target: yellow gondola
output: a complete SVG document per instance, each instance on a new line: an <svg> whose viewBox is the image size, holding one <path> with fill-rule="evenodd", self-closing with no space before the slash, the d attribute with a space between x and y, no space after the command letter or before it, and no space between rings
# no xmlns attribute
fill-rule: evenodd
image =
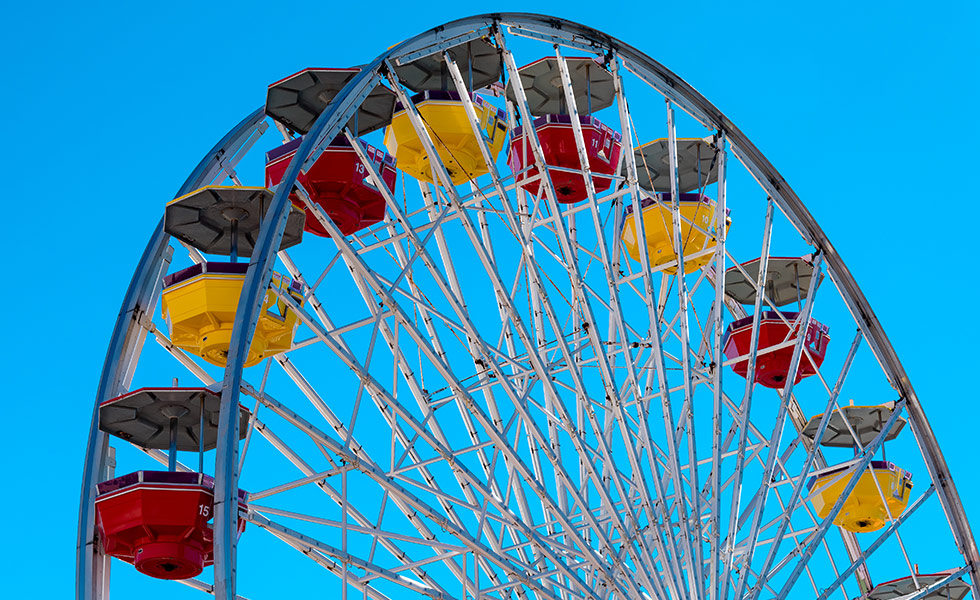
<svg viewBox="0 0 980 600"><path fill-rule="evenodd" d="M458 93L454 92L426 91L411 98L429 132L435 148L447 170L454 186L489 172ZM389 153L397 158L397 167L420 181L433 181L429 159L405 109L399 103L390 126L385 131L384 143ZM486 102L480 96L472 95L473 101L484 139L494 160L503 147L508 128L504 112Z"/></svg>
<svg viewBox="0 0 980 600"><path fill-rule="evenodd" d="M220 367L226 367L233 326L248 264L244 263L203 263L167 276L162 297L162 311L170 329L172 343L186 351ZM297 315L280 300L273 288L284 289L300 304L304 300L300 289L287 278L274 272L270 287L265 296L253 339L244 366L248 367L259 363L263 358L288 350L291 346L298 319Z"/></svg>
<svg viewBox="0 0 980 600"><path fill-rule="evenodd" d="M681 193L679 203L681 218L681 234L684 241L683 252L685 257L704 251L700 256L684 259L685 272L691 272L705 266L712 258L711 250L715 247L716 240L713 234L716 202L706 196L695 193ZM673 221L670 194L665 192L660 200L650 198L643 201L641 214L645 232L650 267L655 268L677 260L673 242ZM621 238L628 253L634 260L641 261L640 248L632 208L628 206L624 219ZM678 268L674 265L663 270L668 274L675 274ZM730 219L726 219L726 230L730 223Z"/></svg>
<svg viewBox="0 0 980 600"><path fill-rule="evenodd" d="M895 519L906 509L912 487L911 474L886 461L871 461L871 471L866 470L860 474L858 482L844 503L842 508L834 520L834 524L853 532L867 532L879 530L888 522L888 510ZM834 481L846 467L834 467L815 474L808 482L808 489L816 491L809 497L820 518L825 518L855 474L845 475ZM887 502L887 510L882 498L882 494Z"/></svg>

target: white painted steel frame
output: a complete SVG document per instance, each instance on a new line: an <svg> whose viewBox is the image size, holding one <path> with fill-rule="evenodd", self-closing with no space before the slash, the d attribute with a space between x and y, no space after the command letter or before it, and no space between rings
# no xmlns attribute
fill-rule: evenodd
<svg viewBox="0 0 980 600"><path fill-rule="evenodd" d="M315 151L335 136L362 100L384 74L389 62L399 63L442 51L460 42L494 33L502 50L506 69L513 81L516 77L516 64L505 48L501 26L506 26L509 32L556 43L556 53L572 118L575 141L584 171L589 172L568 73L558 45L586 50L613 57L612 67L618 88L620 119L625 139L631 133L629 114L615 60L622 59L624 66L667 97L672 177L672 209L675 247L682 248L678 206L676 148L671 104L676 104L705 125L719 131L720 164L717 221L718 247L715 250L715 305L713 319L713 355L716 363L710 377L714 380L712 465L719 465L729 441L721 443L721 413L726 402L721 391L721 368L719 361L725 248L724 244L726 141L731 151L754 176L771 197L767 222L772 220L772 205L778 206L803 236L825 258L832 281L835 283L862 333L866 336L887 377L901 394L899 407L904 406L966 566L961 572L972 571L978 565L977 549L943 458L911 386L894 352L859 288L810 214L775 170L734 125L689 86L660 65L622 42L568 21L531 15L491 15L452 22L393 47L362 70L338 96L316 122L297 153L296 156L310 156L309 163L319 154ZM693 493L694 531L687 517L688 504L682 492L684 483L696 490L700 487L696 469L689 466L687 479L682 476L677 444L681 433L671 434L674 419L666 377L660 327L654 326L651 353L645 364L648 368L647 389L656 378L663 393L660 395L667 430L667 457L653 460L653 491L646 482L638 486L646 511L652 522L669 521L675 510L682 533L677 540L673 526L664 527L652 540L663 572L645 552L636 552L630 543L624 549L630 556L631 572L621 558L613 562L619 567L615 578L604 561L592 551L592 540L583 537L577 545L586 562L602 573L609 588L640 598L640 583L659 594L668 592L677 597L702 597L702 571L707 561L709 570L708 596L713 599L727 597L729 577L720 577L719 566L723 560L735 561L734 529L730 530L727 551L722 552L718 510L722 485L720 469L714 468L707 484L712 508L707 529L714 540L710 557L702 558L700 493ZM238 419L229 417L237 414L240 390L251 389L242 377L243 364L264 292L270 278L289 205L287 196L301 168L298 160L291 164L274 196L270 217L263 229L249 266L222 387L221 423L216 467L215 520L216 548L215 584L211 591L217 598L235 598L236 500L239 460ZM557 237L565 263L570 268L572 290L572 314L582 311L586 323L596 323L589 303L600 298L579 273L575 253L579 251L574 223L580 210L588 210L596 231L603 231L591 177L585 177L588 189L588 203L575 210L563 210L557 203L548 168L541 169L544 204L551 217L537 218L516 215L506 198L508 189L494 168L490 170L496 197L501 200L509 224L523 248L528 281L535 285L533 298L556 333L565 329L551 306L545 285L534 267L526 264L533 257L534 228L542 226ZM536 341L531 331L543 331L541 324L525 330L512 301L512 293L496 270L484 212L477 213L482 220L475 226L467 215L471 201L458 196L418 117L418 112L397 85L394 86L430 156L430 162L444 189L428 193L446 207L439 213L435 200L430 202L430 218L435 222L425 240L416 238L406 215L399 216L417 254L410 259L401 255L404 275L413 260L421 258L432 273L442 272L425 248L433 233L444 267L450 264L439 221L454 211L480 257L485 269L493 278L505 330L508 318L525 348L533 348ZM125 299L122 310L111 340L95 407L100 402L126 389L146 331L154 330L141 324L146 320L142 313L155 306L158 283L168 261L166 237L161 228L152 237ZM346 263L356 271L362 292L388 298L384 310L373 311L374 335L379 333L403 366L409 364L397 346L398 327L393 332L386 321L395 319L413 336L420 348L433 344L438 348L438 337L430 327L427 334L421 332L401 309L391 292L399 292L398 281L385 282L360 260L357 252L345 242L328 217L314 208L317 218L333 234ZM94 523L91 508L95 485L103 471L106 438L98 432L97 418L93 418L81 498L76 596L79 598L101 598L100 560L94 540ZM580 461L583 479L592 479L599 493L603 518L590 517L592 534L607 530L604 520L614 523L616 531L638 530L640 513L627 509L626 499L632 497L617 476L610 483L604 473L593 468L591 460ZM518 409L527 401L516 382L501 377L505 364L498 361L494 346L478 336L474 325L467 318L462 293L453 271L448 270L442 285L447 300L458 299L453 307L456 319L454 326L467 332L474 358L488 359L499 385ZM261 118L261 110L247 118L208 155L181 190L181 194L197 188L222 170L234 179L234 163L227 160L247 143ZM320 556L326 567L337 564L329 561L328 556L345 563L343 580L368 591L371 588L348 579L346 564L356 562L376 576L406 582L382 567L375 567L343 550L330 547L257 515L249 518L274 531L291 545L304 547ZM391 484L382 472L373 467L378 482L387 487L389 493L457 532L458 539L470 541L466 544L476 559L509 571L512 558L502 559L499 548L489 548L468 537L458 524L446 520L402 487ZM684 346L680 360L684 370L685 407L680 420L688 423L689 465L697 465L693 446L693 388L695 377L688 347L687 290L679 290L678 333L671 322L665 334L679 335ZM602 344L594 325L580 342L588 341L596 351L594 360L602 372L607 394L620 412L613 419L624 429L629 418L619 399L626 392L614 387L613 364L619 354L598 352ZM576 399L580 413L574 419L557 400L548 400L559 421L582 423L591 417L604 465L613 454L601 432L611 424L597 422L583 394ZM301 307L291 304L303 316L304 323L317 333L318 338L340 356L357 365L357 359L346 350L316 301L311 303L319 321L310 318ZM636 185L636 168L630 142L624 144L625 191L633 203L633 217L643 246L645 232L640 222L639 191ZM829 523L842 501L811 535L811 542L779 597L784 597L829 527ZM651 324L661 323L661 311L654 299L651 271L644 255L640 275L645 291L637 293L649 300ZM567 372L577 384L581 384L581 363L573 358L578 352L559 335L556 352L567 360ZM548 376L552 371L548 361L536 351L527 353L536 374L546 386L552 386L547 398L557 399L557 389ZM540 166L544 164L521 87L517 85L518 107ZM531 540L529 559L536 553L551 555L551 563L561 568L566 563L553 555L554 543L526 530ZM738 490L738 473L745 461L762 460L758 453L750 457L747 426L741 426L734 489ZM566 534L579 529L564 516L569 506L549 504L541 494L542 506L556 520ZM466 388L435 353L428 356L431 363L444 365L444 375L460 398L468 398L475 388ZM556 484L563 500L568 492L583 506L591 505L580 492L566 485L573 479L555 469ZM612 317L621 313L616 308L620 285L625 281L607 272L610 305L602 304ZM509 449L506 432L496 440L512 473L523 469L523 460ZM322 448L334 444L332 437L315 433L315 428L298 420L279 404L278 414L317 437ZM539 595L554 596L552 591L516 570L509 572L518 581ZM641 388L635 364L625 352L628 384L638 397ZM766 567L757 575L764 577L781 540L784 539L789 519L781 520L779 533L766 559ZM427 438L433 449L443 444L426 428L430 425L414 422L412 435ZM371 470L348 441L332 450L358 461L366 473ZM780 419L793 412L794 423L798 420L789 384L780 407ZM548 444L557 439L553 430L533 432L539 448L547 453ZM456 474L477 490L485 485L476 473L466 473L462 466ZM305 381L286 356L276 359L297 383ZM597 257L605 269L617 259L611 259L604 241L599 241ZM629 339L626 324L610 319L610 333L617 332L623 340ZM782 463L776 457L777 443L766 459L765 472L770 473ZM583 459L594 450L573 434L570 438ZM766 495L756 509L750 539L756 539ZM645 432L648 452L655 452L643 411L640 411L640 432ZM579 579L567 566L564 576L576 583L579 592L590 588L588 583ZM747 383L742 416L746 425L753 386ZM460 573L454 561L445 562L457 571L465 596L468 583L465 564ZM653 498L667 499L663 478L673 480L673 505ZM793 495L787 509L776 492L781 508L791 514L802 478L795 482ZM880 439L865 448L860 463L865 468ZM421 590L435 599L453 597L444 590L429 588ZM750 365L755 361L758 321L753 325ZM495 432L494 418L482 417L482 429L487 433ZM451 75L456 86L463 87L458 67L450 61ZM478 447L486 477L493 470L489 458ZM801 343L794 348L793 369L794 373L804 350ZM635 473L643 473L631 448L626 449ZM307 395L320 408L329 411L310 387ZM501 493L485 487L481 493L487 502ZM472 104L466 99L464 102L469 118L477 128ZM615 488L622 510L607 492L607 483ZM908 512L885 531L882 539L894 532L902 519L907 518ZM481 375L481 386L487 394L492 394L492 384ZM768 250L763 251L759 283L763 281ZM738 505L733 503L729 528L738 520ZM338 493L347 512L356 513L356 508L346 504L346 493ZM864 552L848 570L853 572L873 548ZM306 472L306 480L324 482L319 473ZM467 404L478 417L484 410L471 400ZM272 399L259 393L258 402L275 407ZM556 590L564 599L575 593L569 587ZM535 419L526 414L517 423L528 427ZM603 541L605 552L615 553L612 539ZM519 475L530 483L536 475L534 469ZM683 287L684 257L676 262ZM757 294L756 315L762 307L763 293ZM514 378L519 378L517 363L509 363ZM371 395L384 395L384 386L377 385ZM399 418L412 423L412 414L403 411ZM397 215L395 200L386 197L390 209ZM559 464L558 453L547 456L554 466ZM260 421L253 419L253 427L266 434ZM364 365L357 368L365 379L370 377ZM419 386L412 393L417 400L423 401ZM481 144L481 152L492 167L485 145ZM741 590L749 576L740 577L737 589ZM846 366L839 376L835 390L846 375ZM171 345L168 349L180 358L182 353ZM748 544L749 564L755 543ZM623 430L624 440L632 437L629 429ZM452 452L446 444L446 458L451 461ZM814 459L815 447L809 451L807 460ZM830 403L836 404L836 393L830 393ZM493 589L505 589L503 583L494 583ZM472 196L472 201L483 202L476 192ZM354 518L362 523L370 523L365 517ZM478 576L481 568L474 563L474 573ZM756 596L762 589L761 585L752 590ZM287 304L293 301L288 296L281 296ZM167 347L166 338L154 331ZM836 585L840 585L846 573L840 575ZM370 175L380 184L377 172ZM390 231L396 231L394 223L389 222ZM392 420L392 430L401 430ZM924 499L922 496L913 507L918 507ZM363 150L355 143L363 161ZM391 405L394 409L399 405L391 398ZM977 595L976 583L972 583L974 595ZM520 528L520 520L510 525ZM506 505L499 505L498 510L505 511ZM384 597L372 591L372 597Z"/></svg>

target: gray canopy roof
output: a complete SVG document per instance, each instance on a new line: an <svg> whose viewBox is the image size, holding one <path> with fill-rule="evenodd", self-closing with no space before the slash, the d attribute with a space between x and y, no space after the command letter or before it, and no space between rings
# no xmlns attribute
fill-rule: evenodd
<svg viewBox="0 0 980 600"><path fill-rule="evenodd" d="M813 268L808 256L799 258L770 257L767 267L766 296L775 306L782 306L805 299L812 279ZM758 279L760 260L756 259L742 264L740 269L736 266L727 269L725 275L725 290L728 295L743 305L753 305L756 299L755 286ZM741 272L743 271L748 275L749 279Z"/></svg>
<svg viewBox="0 0 980 600"><path fill-rule="evenodd" d="M458 67L465 83L470 91L486 87L501 79L501 60L496 47L484 39L480 38L450 48L448 52ZM395 73L404 86L416 92L431 90L452 90L456 89L448 72L448 68L442 53L436 53L395 67ZM472 75L472 86L470 86L470 75Z"/></svg>
<svg viewBox="0 0 980 600"><path fill-rule="evenodd" d="M895 600L915 592L922 587L926 587L937 582L946 577L947 573L925 574L916 575L920 586L916 586L911 576L880 584L875 587L868 595L868 600ZM924 600L962 600L968 596L970 591L969 585L957 577L946 586L921 597Z"/></svg>
<svg viewBox="0 0 980 600"><path fill-rule="evenodd" d="M359 67L340 69L308 68L269 86L265 110L266 114L292 130L304 134L308 133L316 119L355 74L359 72ZM391 122L395 103L395 94L388 88L380 83L371 92L361 105L357 115L357 135L363 135L386 126ZM355 120L353 116L347 125L353 132Z"/></svg>
<svg viewBox="0 0 980 600"><path fill-rule="evenodd" d="M238 255L250 258L262 221L274 194L268 188L232 186L206 186L168 203L165 214L165 232L207 254L231 255L232 222L237 218L238 244ZM280 249L286 249L301 242L305 220L305 212L293 205L290 210Z"/></svg>
<svg viewBox="0 0 980 600"><path fill-rule="evenodd" d="M881 432L885 424L892 414L893 402L881 405L865 406L849 406L841 407L842 415L840 411L835 410L831 415L827 428L821 441L821 445L835 447L854 447L854 440L844 420L845 418L858 436L862 446L867 445ZM823 413L811 418L804 429L802 435L811 439L815 436ZM899 416L884 439L891 440L898 436L906 424L906 420Z"/></svg>
<svg viewBox="0 0 980 600"><path fill-rule="evenodd" d="M700 189L717 181L718 172L715 158L716 152L710 138L678 138L677 143L677 161L680 192L688 192ZM669 163L668 140L664 138L655 140L637 148L634 152L636 162L638 185L650 192L671 192Z"/></svg>
<svg viewBox="0 0 980 600"><path fill-rule="evenodd" d="M522 85L526 93L531 114L535 116L567 113L564 91L556 57L546 57L520 68L519 72ZM601 65L591 58L581 57L565 58L569 71L578 112L584 116L590 109L589 97L591 93L591 111L596 112L612 105L615 97L613 76ZM510 81L505 94L513 102L517 101Z"/></svg>
<svg viewBox="0 0 980 600"><path fill-rule="evenodd" d="M99 425L101 430L147 449L169 449L170 415L177 416L177 449L181 451L197 451L199 447L201 413L204 409L204 449L209 450L216 446L220 399L220 394L207 388L173 388L143 388L103 402L99 409ZM246 408L240 407L240 435L244 438L250 413Z"/></svg>

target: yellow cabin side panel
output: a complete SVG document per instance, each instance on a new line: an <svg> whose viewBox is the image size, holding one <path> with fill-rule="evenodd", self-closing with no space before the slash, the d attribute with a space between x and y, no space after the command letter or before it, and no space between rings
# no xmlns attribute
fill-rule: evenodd
<svg viewBox="0 0 980 600"><path fill-rule="evenodd" d="M227 357L238 304L244 281L244 275L232 276L217 274L203 274L163 291L162 310L171 332L171 341L178 347L211 363L221 367L227 366ZM253 366L269 355L288 350L291 346L298 319L297 315L286 308L273 291L268 290L265 297L245 366Z"/></svg>
<svg viewBox="0 0 980 600"><path fill-rule="evenodd" d="M834 520L834 524L853 532L865 532L879 530L888 523L888 513L885 508L886 504L893 518L897 518L905 509L908 503L912 482L905 478L904 470L873 469L874 475L866 471L862 473L858 482ZM856 475L845 476L821 490L821 488L840 474L834 473L818 478L813 487L817 492L809 498L821 519L826 517L850 481ZM887 502L883 502L874 481L876 479Z"/></svg>
<svg viewBox="0 0 980 600"><path fill-rule="evenodd" d="M669 203L659 203L644 207L641 213L651 269L678 260L674 247L673 216ZM715 216L715 202L685 202L680 205L681 223L681 236L684 241L683 252L685 256L714 248L716 243L715 237L704 232L712 232ZM639 262L641 260L640 247L634 216L631 212L625 218L621 239L630 257ZM685 272L693 272L712 261L712 254L708 252L701 256L684 259ZM675 274L677 269L676 265L663 270L668 274Z"/></svg>
<svg viewBox="0 0 980 600"><path fill-rule="evenodd" d="M458 101L442 101L426 100L416 105L441 160L447 169L454 186L485 174L488 170L462 103ZM429 158L405 110L396 113L390 126L386 129L384 143L389 153L396 157L398 168L421 181L433 181ZM495 107L475 104L478 119L490 152L495 159L503 147L507 132L498 128L497 113Z"/></svg>

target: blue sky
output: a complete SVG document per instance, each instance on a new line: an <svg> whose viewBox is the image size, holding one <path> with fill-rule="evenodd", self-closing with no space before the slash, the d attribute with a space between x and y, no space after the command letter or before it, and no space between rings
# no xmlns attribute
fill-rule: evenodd
<svg viewBox="0 0 980 600"><path fill-rule="evenodd" d="M130 275L161 210L201 154L234 123L263 102L266 85L306 66L347 66L368 61L389 46L445 21L488 10L548 13L593 26L642 49L692 84L739 126L783 174L821 224L864 290L910 375L941 444L974 527L980 522L980 485L976 478L974 365L979 285L975 276L973 120L980 96L980 10L974 2L949 2L944 4L828 2L802 8L785 3L631 3L615 10L599 9L600 3L568 2L455 4L439 12L426 3L274 3L211 4L174 2L151 6L136 4L17 3L6 7L0 71L6 83L0 106L7 117L1 154L9 200L1 244L8 263L7 293L18 309L7 316L4 352L8 431L0 442L7 481L32 487L4 496L1 507L12 519L3 553L15 553L25 576L2 587L30 589L44 597L68 597L72 588L78 490L89 417L107 340Z"/></svg>

